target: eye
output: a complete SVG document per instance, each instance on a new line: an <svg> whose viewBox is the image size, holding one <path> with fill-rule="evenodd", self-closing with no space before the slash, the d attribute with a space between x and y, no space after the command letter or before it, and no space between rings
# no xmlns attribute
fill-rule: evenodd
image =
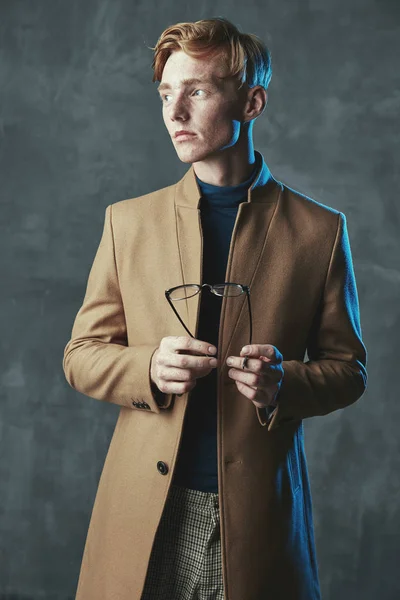
<svg viewBox="0 0 400 600"><path fill-rule="evenodd" d="M163 104L164 100L167 101L167 96L170 96L170 94L161 94L160 96L160 100ZM194 91L193 94L196 94L198 92L202 92L206 93L205 90L201 89L198 89Z"/></svg>

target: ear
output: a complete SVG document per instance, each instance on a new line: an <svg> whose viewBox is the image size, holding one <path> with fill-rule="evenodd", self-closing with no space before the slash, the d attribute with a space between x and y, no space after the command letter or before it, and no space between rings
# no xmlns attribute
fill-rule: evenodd
<svg viewBox="0 0 400 600"><path fill-rule="evenodd" d="M266 89L260 86L259 99L258 97L259 102L261 99L262 104L261 105L261 109L258 115L256 116L260 116L264 111L267 105L268 101L268 93Z"/></svg>
<svg viewBox="0 0 400 600"><path fill-rule="evenodd" d="M250 96L247 101L246 105L248 108L245 114L246 118L245 117L244 123L255 119L263 113L266 107L268 100L268 94L266 89L261 86L256 86L250 90L251 92Z"/></svg>

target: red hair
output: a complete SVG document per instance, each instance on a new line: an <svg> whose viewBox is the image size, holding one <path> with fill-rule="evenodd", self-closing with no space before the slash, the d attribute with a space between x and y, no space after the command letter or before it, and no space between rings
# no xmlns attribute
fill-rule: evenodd
<svg viewBox="0 0 400 600"><path fill-rule="evenodd" d="M176 50L182 50L187 54L195 58L208 58L221 52L229 67L229 77L236 77L240 82L240 88L245 82L250 88L259 85L267 89L272 75L271 56L267 47L256 35L252 34L241 33L236 26L223 17L219 17L200 21L178 23L169 27L163 31L154 48L150 47L154 52L152 66L154 73L152 81L161 81L163 69L171 53Z"/></svg>

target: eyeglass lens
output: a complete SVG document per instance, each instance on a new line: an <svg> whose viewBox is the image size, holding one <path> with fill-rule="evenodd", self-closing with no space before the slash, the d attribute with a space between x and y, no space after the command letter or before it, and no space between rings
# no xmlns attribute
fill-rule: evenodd
<svg viewBox="0 0 400 600"><path fill-rule="evenodd" d="M187 284L178 287L170 293L170 299L176 301L186 299L194 296L200 292L203 288L201 286L193 284ZM209 287L210 291L216 295L221 296L229 297L230 296L237 296L242 294L243 290L241 286L237 284L231 283L217 284Z"/></svg>

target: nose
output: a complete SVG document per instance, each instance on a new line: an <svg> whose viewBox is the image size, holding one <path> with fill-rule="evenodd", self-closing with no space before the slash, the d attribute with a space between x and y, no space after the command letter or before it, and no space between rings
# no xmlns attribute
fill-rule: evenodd
<svg viewBox="0 0 400 600"><path fill-rule="evenodd" d="M187 106L183 98L180 96L175 99L175 100L171 102L170 106L168 107L170 119L173 121L178 120L187 120L189 115L188 116L188 111Z"/></svg>

